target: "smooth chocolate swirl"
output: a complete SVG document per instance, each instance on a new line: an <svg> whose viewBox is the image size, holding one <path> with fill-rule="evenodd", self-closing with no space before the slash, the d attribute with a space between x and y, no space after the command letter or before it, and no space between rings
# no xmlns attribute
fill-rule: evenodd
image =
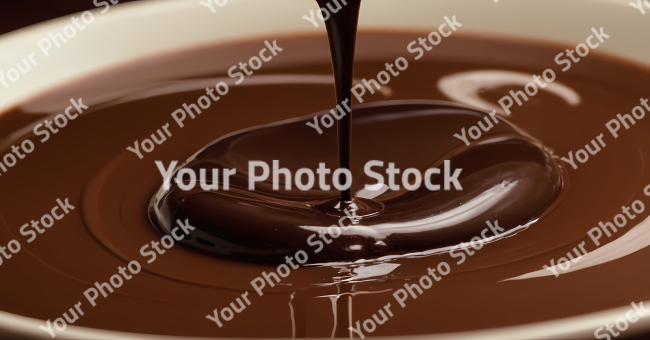
<svg viewBox="0 0 650 340"><path fill-rule="evenodd" d="M422 185L416 191L381 189L369 193L364 187L377 182L360 172L353 173L352 190L356 194L361 211L371 211L373 204L381 205L382 212L354 221L353 227L340 221L339 216L329 213L337 200L335 191L285 189L284 177L280 176L279 190L273 190L273 175L266 182L258 183L255 191L248 191L248 161L262 160L269 164L276 160L293 174L300 168L316 169L321 161L328 167L336 166L335 131L318 134L304 127L311 117L294 119L232 134L215 141L178 169L189 168L198 174L203 169L238 170L230 179L228 191L206 191L197 183L194 190L182 191L175 182L167 192L161 189L152 202L151 218L162 232L169 233L177 219L189 219L197 229L192 238L183 242L195 249L237 258L283 261L285 256L307 248L319 239L310 235L331 233L328 228L346 226L332 243L325 240L322 248L309 260L325 262L363 259L425 251L466 242L486 228L486 221L498 221L501 228L508 230L531 223L555 200L563 185L558 166L539 141L524 135L503 119L456 105L432 101L401 101L356 106L353 126L356 131L353 166L358 169L371 160L393 162L401 169L412 167L423 173L430 168L440 168L441 174L432 176L432 183L443 186L444 178L457 168L463 169L458 179L463 189L433 191ZM478 122L492 128L469 147L457 139L449 138L454 132ZM223 180L206 176L210 184ZM442 165L448 159L451 170Z"/></svg>

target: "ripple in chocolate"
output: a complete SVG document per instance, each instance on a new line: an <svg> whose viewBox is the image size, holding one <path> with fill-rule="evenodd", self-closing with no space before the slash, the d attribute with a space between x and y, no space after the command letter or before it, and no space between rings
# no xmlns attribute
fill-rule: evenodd
<svg viewBox="0 0 650 340"><path fill-rule="evenodd" d="M184 182L173 181L168 190L162 187L151 201L150 218L161 232L169 233L177 219L189 219L196 228L191 238L182 241L185 245L206 252L234 258L283 261L285 256L307 248L313 251L312 262L347 261L393 255L405 255L469 242L485 228L489 220L506 231L533 223L557 198L562 188L562 176L554 158L541 143L501 118L455 104L436 101L390 101L355 106L352 126L355 132L352 145L353 159L352 191L355 197L347 212L341 210L337 191L326 181L331 190L298 190L284 185L292 176L276 175L257 183L254 191L249 190L249 161L271 162L280 160L288 175L302 169L316 169L324 164L326 168L337 166L336 131L326 131L322 136L304 127L309 116L248 129L218 138L177 168L174 173L189 169L197 173L206 169L237 169L229 180L229 190L207 190L197 184L188 191ZM373 160L396 164L396 168L412 168L424 175L430 169L439 169L430 179L444 190L431 190L423 184L413 191L390 182L380 184L360 170ZM459 127L474 125L478 122L492 127L470 146L450 137ZM455 171L461 188L448 182L451 171ZM222 177L213 178L208 176L207 180L223 181ZM224 184L208 182L206 186Z"/></svg>

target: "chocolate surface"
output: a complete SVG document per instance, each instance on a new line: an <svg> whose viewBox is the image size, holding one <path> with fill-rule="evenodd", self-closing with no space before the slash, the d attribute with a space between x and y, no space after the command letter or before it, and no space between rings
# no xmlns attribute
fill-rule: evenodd
<svg viewBox="0 0 650 340"><path fill-rule="evenodd" d="M484 244L461 262L447 251L427 253L423 250L452 244L476 233L479 223L461 225L463 234L431 243L420 237L395 243L414 247L369 254L368 261L324 263L302 266L260 296L251 289L251 280L277 269L277 264L214 256L178 244L148 264L140 248L163 237L150 223L146 209L163 181L154 161L184 160L219 137L253 127L266 126L247 134L270 150L263 156L273 158L273 143L302 136L317 143L308 152L319 152L336 167L335 130L319 135L302 122L296 136L258 137L254 132L293 129L292 125L265 125L332 109L332 84L305 80L313 76L331 76L331 63L313 57L312 50L327 53L328 43L324 36L276 38L286 54L295 57L290 65L270 63L249 78L275 76L265 84L232 86L228 94L180 130L169 114L205 93L205 80L227 78L224 72L211 71L215 57L227 52L236 60L247 59L261 48L259 41L207 47L143 61L65 85L0 116L5 152L28 137L37 148L0 177L3 245L15 238L23 249L1 264L4 289L0 291L0 310L45 320L58 318L80 300L85 314L73 325L130 332L167 335L217 337L319 337L349 334L347 321L365 320L392 301L394 317L373 332L371 336L397 336L446 333L512 326L583 315L650 299L646 266L650 251L647 247L616 259L562 275L513 279L539 270L586 240L589 253L596 250L586 233L600 222L608 222L636 200L650 202L642 190L650 181L644 165L649 140L646 121L640 120L616 139L605 134L605 147L576 170L554 157L582 148L601 133L608 133L604 124L638 104L649 75L647 69L593 53L555 80L579 94L581 103L573 106L554 94L543 90L482 137L488 144L466 146L452 135L489 116L468 108L452 114L447 106L441 114L407 119L399 115L397 123L373 122L371 118L382 115L365 109L377 102L404 100L394 112L412 112L409 106L422 105L424 111L441 108L429 100L451 100L439 87L440 79L464 72L507 71L534 74L553 66L554 57L564 46L454 35L437 47L437 53L409 63L409 68L393 79L385 91L364 97L353 134L353 170L372 157L404 167L426 168L457 147L456 159L469 173L490 174L496 183L512 177L539 187L522 190L516 203L525 208L479 219L497 219L506 227L524 226L505 237ZM407 56L405 45L426 33L361 32L356 52L394 54L386 60L358 60L354 78L370 78L396 57ZM48 111L48 98L69 98L84 92L89 109L44 143L30 131L35 124L66 109L65 99ZM111 96L112 100L92 100L91 93L112 94L111 78L140 83L163 66L181 71L189 65L207 70L200 77L193 74L150 83L133 99ZM452 271L404 309L395 304L392 293L419 278L444 260ZM108 282L117 269L136 259L143 270L92 307L82 293L97 282ZM76 208L30 243L19 231L22 225L49 212L65 197ZM462 201L485 184L479 180L466 191L400 195L384 200L387 213L391 202L426 200L436 208L459 195ZM205 317L215 309L227 306L248 290L251 304L221 328ZM170 137L142 159L124 148L148 137L170 121ZM602 245L622 251L630 248L623 237L643 227L648 212L642 212L611 237L602 237ZM483 88L478 96L494 105L516 85ZM299 193L298 202L335 198L337 193ZM314 161L291 156L283 166L297 167ZM195 194L198 203L226 195L220 192ZM210 150L194 161L219 160L220 154ZM193 220L190 205L178 215ZM262 151L251 146L242 160ZM476 154L501 156L480 162ZM313 248L305 243L303 248L314 261ZM325 213L314 220L331 223ZM171 91L169 84L182 84L181 90ZM143 95L162 88L164 95ZM242 236L252 242L263 234ZM394 135L405 144L388 143ZM559 173L546 167L558 163ZM564 184L557 194L560 172ZM219 214L234 216L234 209ZM246 133L229 136L242 139Z"/></svg>

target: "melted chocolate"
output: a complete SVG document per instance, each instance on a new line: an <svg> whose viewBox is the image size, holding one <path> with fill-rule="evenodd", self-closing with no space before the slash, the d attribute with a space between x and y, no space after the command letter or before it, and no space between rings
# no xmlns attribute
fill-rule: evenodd
<svg viewBox="0 0 650 340"><path fill-rule="evenodd" d="M286 53L255 74L279 80L264 85L232 87L227 96L180 129L169 114L203 94L209 77L225 78L228 67L259 52L259 41L201 48L137 62L70 83L0 115L4 153L10 152L10 146L30 137L37 149L0 177L1 245L16 238L23 248L0 266L3 277L0 304L1 311L43 320L54 320L80 300L85 314L73 326L182 337L312 337L349 336L348 326L371 316L391 301L396 315L376 330L371 336L395 336L440 334L518 326L584 315L650 299L647 273L648 247L595 266L562 275L512 279L538 271L585 240L592 253L587 232L601 221L610 221L635 199L650 204L642 189L650 182L644 160L650 157L648 123L642 119L616 139L604 137L607 146L575 170L560 166L564 186L549 208L559 184L555 157L579 149L606 130L604 124L648 96L645 87L650 71L592 52L556 80L580 94L580 105L572 106L554 94L542 91L505 120L501 120L481 141L450 155L462 142L451 136L487 117L479 111L428 101L450 99L438 86L441 79L462 73L500 70L534 74L553 66L554 56L566 46L460 36L455 33L431 54L413 63L387 86L391 90L366 96L367 102L405 100L409 102L381 104L387 111L414 112L408 107L419 104L426 113L439 108L444 119L431 114L411 118L428 124L413 124L401 116L391 124L370 119L381 114L369 106L356 106L352 167L356 175L367 158L395 162L399 168L426 168L448 158L468 171L463 180L468 191L392 193L386 199L375 197L389 209L393 202L428 202L434 208L481 191L482 181L471 182L470 170L495 180L516 179L539 187L517 193L538 196L516 200L528 213L516 214L505 207L498 217L501 225L510 227L533 221L498 241L485 244L461 264L447 251L409 253L414 249L432 249L428 242L454 242L431 236L424 241L401 235L385 253L410 255L341 263L324 263L301 267L274 287L267 286L261 298L251 290L251 280L276 269L278 264L235 260L231 257L208 256L189 247L174 246L149 264L140 252L142 246L161 239L146 214L153 193L161 187L161 175L153 161L183 160L221 136L228 136L217 143L226 147L228 138L254 137L258 144L293 140L291 136L261 137L260 132L293 130L292 122L274 123L332 109L332 83L318 83L318 76L331 76L331 61L314 57L329 52L326 36L277 38ZM372 78L385 62L406 55L406 45L425 33L360 33L357 40L355 76ZM91 108L44 144L31 132L34 125L49 116L63 112L70 97L82 97ZM402 309L394 303L393 292L414 282L442 260L450 264L452 272ZM92 308L82 293L97 282L107 282L118 268L137 259L143 270ZM57 198L67 198L76 208L29 244L21 233L21 226L50 212ZM205 317L215 309L225 307L249 290L252 304L221 328ZM315 148L334 167L338 166L335 131L322 136L303 124L299 131L308 140L323 139ZM141 159L125 148L148 137L168 122L172 136ZM624 236L645 226L646 210L611 237L600 240L616 252L628 249ZM286 201L289 194L303 196L290 202L329 201L338 192L275 192ZM476 95L494 105L516 85L484 88ZM292 207L289 211L311 211L316 221L331 221L330 216L317 209ZM215 159L226 162L216 150L208 148L195 161ZM235 192L211 192L192 195L198 201ZM291 154L284 167L310 163ZM246 160L258 151L251 145L241 157ZM469 219L459 231L470 232L474 226ZM361 221L388 218L387 212ZM416 134L393 127L417 128ZM412 210L416 215L426 211L418 206ZM166 95L150 96L152 88ZM303 245L311 256L315 248ZM402 140L376 137L401 136ZM183 214L193 213L189 204ZM126 89L134 97L124 98ZM481 161L484 152L492 156ZM255 204L265 208L261 198Z"/></svg>

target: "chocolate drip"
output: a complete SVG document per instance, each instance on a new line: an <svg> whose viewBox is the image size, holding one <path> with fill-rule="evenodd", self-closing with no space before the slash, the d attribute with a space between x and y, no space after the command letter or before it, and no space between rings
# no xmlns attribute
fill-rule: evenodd
<svg viewBox="0 0 650 340"><path fill-rule="evenodd" d="M350 0L343 3L342 8L335 12L331 9L330 18L324 22L327 28L335 80L336 94L337 105L344 102L351 103L351 90L353 82L354 66L354 59L358 20L361 0ZM351 131L352 111L337 121L338 137L338 151L340 168L351 170ZM349 189L341 191L341 201L347 202L352 200L352 195ZM331 0L316 0L321 7L326 8L328 5L335 9L331 4Z"/></svg>

